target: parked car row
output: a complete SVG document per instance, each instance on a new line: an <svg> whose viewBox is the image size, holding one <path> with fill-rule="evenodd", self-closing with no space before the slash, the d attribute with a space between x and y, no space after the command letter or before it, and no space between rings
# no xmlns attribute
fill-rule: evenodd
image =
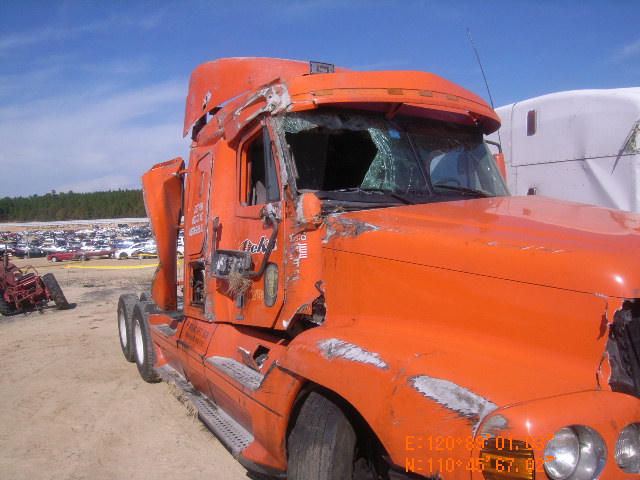
<svg viewBox="0 0 640 480"><path fill-rule="evenodd" d="M151 239L151 232L148 225L140 227L130 227L125 224L121 224L116 228L105 228L97 227L75 231L67 230L9 233L0 233L0 256L6 251L9 255L24 258L46 257L51 262L87 260L94 257L109 257L121 259L136 258L153 258L157 256L157 250L155 242ZM181 232L178 241L179 256L183 251L183 237Z"/></svg>

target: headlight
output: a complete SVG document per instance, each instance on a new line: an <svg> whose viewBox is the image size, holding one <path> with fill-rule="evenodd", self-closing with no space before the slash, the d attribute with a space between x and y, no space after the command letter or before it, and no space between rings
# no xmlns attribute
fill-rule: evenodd
<svg viewBox="0 0 640 480"><path fill-rule="evenodd" d="M628 473L640 473L640 423L635 423L629 425L622 430L616 442L615 454L615 458L618 465L622 470Z"/></svg>
<svg viewBox="0 0 640 480"><path fill-rule="evenodd" d="M603 470L606 460L606 447L602 438L594 429L581 425L573 425L559 429L555 435L547 444L544 454L546 459L554 458L545 462L545 471L552 480L595 480Z"/></svg>

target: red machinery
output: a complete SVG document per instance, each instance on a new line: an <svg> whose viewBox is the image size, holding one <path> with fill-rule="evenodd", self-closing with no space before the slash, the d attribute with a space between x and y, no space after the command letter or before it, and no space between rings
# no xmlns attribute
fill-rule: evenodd
<svg viewBox="0 0 640 480"><path fill-rule="evenodd" d="M68 309L69 305L54 275L50 273L40 277L31 265L20 269L8 260L6 253L3 258L2 267L0 271L0 315L9 316L39 308L51 300L53 300L58 309Z"/></svg>

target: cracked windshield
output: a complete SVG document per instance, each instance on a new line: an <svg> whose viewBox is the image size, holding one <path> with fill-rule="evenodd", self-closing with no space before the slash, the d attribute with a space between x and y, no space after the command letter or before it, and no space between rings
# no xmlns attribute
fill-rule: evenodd
<svg viewBox="0 0 640 480"><path fill-rule="evenodd" d="M409 204L462 199L473 197L504 196L509 194L480 132L469 128L411 117L388 120L381 114L370 114L347 112L304 112L282 115L278 120L288 148L296 187L299 192L315 192L321 199L369 204Z"/></svg>

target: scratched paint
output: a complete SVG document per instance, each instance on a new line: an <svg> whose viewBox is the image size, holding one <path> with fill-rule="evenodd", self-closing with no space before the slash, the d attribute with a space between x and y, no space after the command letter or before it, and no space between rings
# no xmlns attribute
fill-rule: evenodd
<svg viewBox="0 0 640 480"><path fill-rule="evenodd" d="M497 405L472 391L449 381L432 377L425 375L419 375L410 378L413 387L423 395L433 400L446 408L455 412L460 416L466 418L475 431L485 417L497 409Z"/></svg>
<svg viewBox="0 0 640 480"><path fill-rule="evenodd" d="M503 434L505 430L509 429L508 420L502 415L497 414L492 416L484 423L480 432L480 435L483 436L495 437Z"/></svg>
<svg viewBox="0 0 640 480"><path fill-rule="evenodd" d="M360 220L347 218L340 216L327 217L326 224L326 235L323 239L323 243L329 242L334 237L341 238L339 237L355 238L364 233L381 230L381 227Z"/></svg>
<svg viewBox="0 0 640 480"><path fill-rule="evenodd" d="M506 248L513 248L521 250L532 250L553 253L572 253L572 251L565 250L561 249L556 249L539 246L526 246L515 244L507 244L495 241L487 243L488 246L500 246Z"/></svg>
<svg viewBox="0 0 640 480"><path fill-rule="evenodd" d="M370 364L378 368L385 370L389 368L387 363L381 359L378 353L370 352L358 346L338 339L333 338L319 341L317 343L324 357L330 360L341 358L352 361L361 363Z"/></svg>

